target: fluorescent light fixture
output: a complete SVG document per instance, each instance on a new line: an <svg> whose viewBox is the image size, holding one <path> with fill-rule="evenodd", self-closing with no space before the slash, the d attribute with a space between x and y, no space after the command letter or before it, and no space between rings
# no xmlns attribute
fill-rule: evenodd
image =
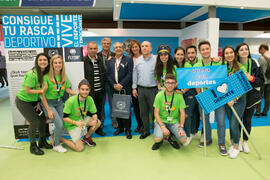
<svg viewBox="0 0 270 180"><path fill-rule="evenodd" d="M263 33L256 36L258 38L270 38L270 33Z"/></svg>

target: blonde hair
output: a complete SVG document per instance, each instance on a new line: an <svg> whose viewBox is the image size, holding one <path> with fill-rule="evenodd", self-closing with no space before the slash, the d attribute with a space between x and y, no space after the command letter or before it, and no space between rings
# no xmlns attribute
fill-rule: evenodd
<svg viewBox="0 0 270 180"><path fill-rule="evenodd" d="M56 83L55 80L55 74L53 66L54 59L55 60L59 58L61 59L62 63L62 67L60 75L60 80L62 85L63 84L66 82L66 78L65 67L63 57L61 55L55 54L57 55L52 56L50 60L50 67L49 74L49 78L51 82Z"/></svg>

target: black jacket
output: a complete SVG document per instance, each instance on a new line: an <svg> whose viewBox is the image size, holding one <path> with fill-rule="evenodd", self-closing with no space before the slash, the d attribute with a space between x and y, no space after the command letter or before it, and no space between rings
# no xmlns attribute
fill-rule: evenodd
<svg viewBox="0 0 270 180"><path fill-rule="evenodd" d="M126 56L123 55L119 65L118 74L118 83L122 85L126 92L126 94L131 95L132 91L132 81L133 65L133 61L130 57ZM107 62L107 79L109 83L110 87L113 91L114 93L114 87L113 89L114 84L117 84L115 78L115 64L116 60L117 59L113 58Z"/></svg>
<svg viewBox="0 0 270 180"><path fill-rule="evenodd" d="M252 85L253 89L247 93L247 99L246 109L248 109L252 107L259 102L261 98L260 95L260 89L264 84L264 78L262 68L260 67L259 66L257 62L254 62L256 61L252 59L251 68L251 72L250 74L255 77L255 81L249 83ZM249 69L246 70L249 72Z"/></svg>
<svg viewBox="0 0 270 180"><path fill-rule="evenodd" d="M91 88L90 95L93 96L94 96L94 73L93 64L88 56L88 55L83 58L84 64L84 76L88 81L90 84ZM97 63L99 68L100 76L100 80L102 89L101 91L105 92L104 83L104 79L106 74L105 73L103 61L98 55L97 57Z"/></svg>

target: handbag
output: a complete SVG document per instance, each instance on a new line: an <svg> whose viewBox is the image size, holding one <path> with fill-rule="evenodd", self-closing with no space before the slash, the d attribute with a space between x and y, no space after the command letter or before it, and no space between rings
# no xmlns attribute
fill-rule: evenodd
<svg viewBox="0 0 270 180"><path fill-rule="evenodd" d="M121 92L113 94L112 105L112 117L125 119L129 119L130 117L130 112L131 100L131 96L126 94L125 90L124 89L124 94L121 94Z"/></svg>

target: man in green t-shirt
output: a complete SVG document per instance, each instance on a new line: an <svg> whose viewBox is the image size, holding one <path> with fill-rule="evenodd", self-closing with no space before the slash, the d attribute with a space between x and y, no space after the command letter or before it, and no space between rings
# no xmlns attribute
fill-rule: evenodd
<svg viewBox="0 0 270 180"><path fill-rule="evenodd" d="M176 77L172 74L167 74L165 78L165 83L164 83L166 90L160 92L156 95L154 103L154 108L155 123L154 134L153 134L155 142L152 147L152 150L156 150L160 147L163 142L163 137L165 136L169 136L168 141L174 148L179 149L177 142L173 141L170 135L171 132L181 143L186 143L186 136L185 132L183 128L185 120L185 112L184 108L186 107L182 94L176 93L174 90L176 86Z"/></svg>
<svg viewBox="0 0 270 180"><path fill-rule="evenodd" d="M96 144L90 137L93 132L99 127L101 123L98 119L96 114L97 110L92 97L88 95L90 91L90 83L85 79L79 83L78 90L79 94L71 97L65 102L65 106L63 111L64 113L64 125L68 132L72 140L68 140L63 138L60 139L72 149L79 152L83 150L84 146L83 142L90 146L95 146ZM90 127L88 131L81 141L82 134L88 126Z"/></svg>

